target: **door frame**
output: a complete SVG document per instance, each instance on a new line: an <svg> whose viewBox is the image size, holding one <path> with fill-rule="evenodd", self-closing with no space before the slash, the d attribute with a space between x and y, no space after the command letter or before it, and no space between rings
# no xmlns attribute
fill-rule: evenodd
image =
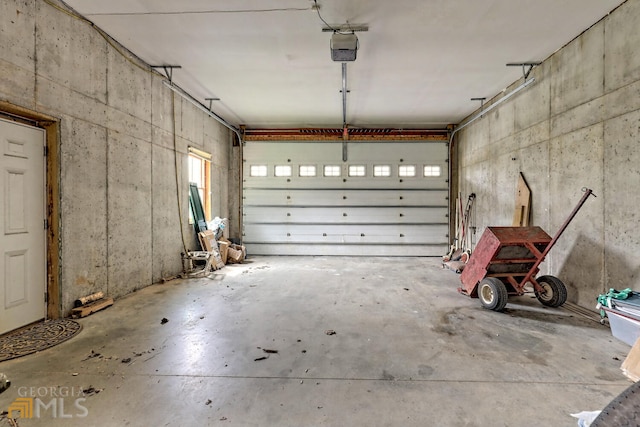
<svg viewBox="0 0 640 427"><path fill-rule="evenodd" d="M45 130L45 145L46 149L45 168L45 194L47 228L46 233L46 283L45 288L47 293L46 308L46 319L58 319L62 317L60 278L60 244L59 240L60 212L60 176L59 163L60 119L19 106L5 101L0 101L0 116L18 123L25 124Z"/></svg>

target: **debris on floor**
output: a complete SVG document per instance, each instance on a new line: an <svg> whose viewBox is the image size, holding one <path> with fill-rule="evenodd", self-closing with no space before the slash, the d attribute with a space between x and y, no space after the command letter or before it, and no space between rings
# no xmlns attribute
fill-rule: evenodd
<svg viewBox="0 0 640 427"><path fill-rule="evenodd" d="M242 263L246 257L246 250L245 246L241 245L234 244L230 244L227 250L228 251L227 258L229 264L238 263Z"/></svg>
<svg viewBox="0 0 640 427"><path fill-rule="evenodd" d="M85 361L93 358L100 357L101 357L101 354L93 351L92 349L91 352L86 358L82 359L82 361Z"/></svg>
<svg viewBox="0 0 640 427"><path fill-rule="evenodd" d="M278 350L268 349L263 349L263 352L271 354L277 354L278 352Z"/></svg>
<svg viewBox="0 0 640 427"><path fill-rule="evenodd" d="M569 414L573 417L578 419L577 425L580 427L589 427L593 421L597 418L601 411L600 410L596 411L583 411L573 414Z"/></svg>
<svg viewBox="0 0 640 427"><path fill-rule="evenodd" d="M208 275L213 271L217 270L225 266L217 249L214 251L190 251L184 256L185 272L186 276L191 278L198 277L203 277ZM199 262L204 262L204 267L196 269L195 264Z"/></svg>
<svg viewBox="0 0 640 427"><path fill-rule="evenodd" d="M11 382L8 378L4 373L0 373L0 393L4 392L6 390L10 387L11 383Z"/></svg>
<svg viewBox="0 0 640 427"><path fill-rule="evenodd" d="M77 299L74 303L75 307L71 311L70 316L73 318L82 318L113 305L114 301L113 298L108 297L104 297L103 292L99 292Z"/></svg>
<svg viewBox="0 0 640 427"><path fill-rule="evenodd" d="M210 405L212 402L211 398L210 400L209 398L205 403L205 405Z"/></svg>
<svg viewBox="0 0 640 427"><path fill-rule="evenodd" d="M160 323L162 324L160 325L163 325L167 323L168 323L169 320L166 318L162 318Z"/></svg>
<svg viewBox="0 0 640 427"><path fill-rule="evenodd" d="M94 293L84 297L82 297L74 301L74 307L80 307L92 302L94 302L103 298L104 298L104 293L101 291Z"/></svg>
<svg viewBox="0 0 640 427"><path fill-rule="evenodd" d="M4 411L0 412L0 421L7 420L9 426L14 427L19 427L18 420L17 418L11 418L9 413L7 411Z"/></svg>
<svg viewBox="0 0 640 427"><path fill-rule="evenodd" d="M325 334L328 335L335 335L336 333L336 331L334 330L328 329L330 330L325 330Z"/></svg>
<svg viewBox="0 0 640 427"><path fill-rule="evenodd" d="M208 276L213 271L221 269L227 264L242 263L246 257L246 247L242 245L234 244L218 231L207 229L198 233L198 237L202 251L187 251L187 253L182 253L184 275L191 278ZM201 269L195 265L205 263Z"/></svg>
<svg viewBox="0 0 640 427"><path fill-rule="evenodd" d="M132 359L129 357L127 358L125 358L121 360L121 363L127 364L125 363L130 363Z"/></svg>
<svg viewBox="0 0 640 427"><path fill-rule="evenodd" d="M85 389L83 387L82 392L85 397L88 396L94 395L99 393L104 390L102 389L98 389L90 385L89 387Z"/></svg>
<svg viewBox="0 0 640 427"><path fill-rule="evenodd" d="M259 357L255 359L253 360L255 361L260 361L265 360L269 358L269 356L261 356L263 357Z"/></svg>

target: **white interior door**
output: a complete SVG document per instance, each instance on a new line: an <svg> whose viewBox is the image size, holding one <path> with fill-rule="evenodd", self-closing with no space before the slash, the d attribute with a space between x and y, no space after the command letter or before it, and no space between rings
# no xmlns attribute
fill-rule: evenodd
<svg viewBox="0 0 640 427"><path fill-rule="evenodd" d="M0 260L0 334L44 318L46 309L44 296L46 287L45 234L44 226L45 212L45 202L44 154L45 134L44 130L6 121L0 120L0 214L0 248L2 256Z"/></svg>

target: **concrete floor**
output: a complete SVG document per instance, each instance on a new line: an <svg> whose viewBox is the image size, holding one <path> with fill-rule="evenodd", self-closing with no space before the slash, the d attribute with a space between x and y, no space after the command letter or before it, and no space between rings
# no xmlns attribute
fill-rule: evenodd
<svg viewBox="0 0 640 427"><path fill-rule="evenodd" d="M76 337L58 346L24 358L0 363L0 370L9 375L14 385L0 397L2 411L25 390L34 390L45 404L50 401L51 389L75 391L92 387L102 391L76 403L75 397L63 397L64 414L70 418L53 417L54 410L42 410L39 419L20 419L20 426L203 426L207 425L266 426L577 426L570 413L600 409L630 384L618 368L631 348L612 337L609 329L563 309L545 309L530 295L511 299L504 314L481 309L479 301L456 293L460 276L441 268L438 259L418 258L254 257L242 265L229 265L209 279L178 280L149 287L116 301L115 305L80 321L85 329ZM278 354L266 354L263 349L277 350Z"/></svg>

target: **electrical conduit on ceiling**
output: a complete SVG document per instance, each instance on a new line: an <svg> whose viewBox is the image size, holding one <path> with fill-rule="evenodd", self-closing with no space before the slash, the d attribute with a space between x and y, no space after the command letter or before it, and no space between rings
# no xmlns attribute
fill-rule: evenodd
<svg viewBox="0 0 640 427"><path fill-rule="evenodd" d="M510 92L486 108L482 109L468 120L462 123L451 132L449 139L449 169L448 173L449 191L449 230L451 230L452 217L451 212L453 211L452 206L453 195L452 190L453 189L452 180L453 176L451 159L453 158L454 138L457 132L463 129L509 99L516 94L530 85L535 82L535 78L532 77L531 79L527 80Z"/></svg>

